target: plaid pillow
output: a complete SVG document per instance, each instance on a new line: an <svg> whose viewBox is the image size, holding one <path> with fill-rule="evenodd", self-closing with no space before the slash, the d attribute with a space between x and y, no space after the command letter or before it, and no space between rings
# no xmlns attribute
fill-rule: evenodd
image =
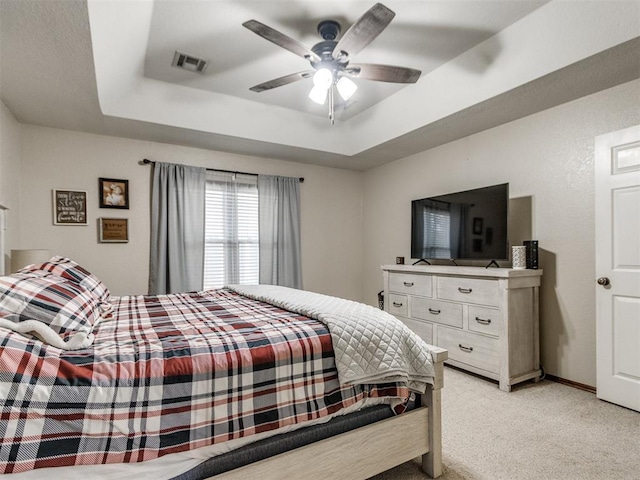
<svg viewBox="0 0 640 480"><path fill-rule="evenodd" d="M41 275L30 273L19 273L13 275L0 277L0 326L4 327L25 335L31 335L50 345L67 350L73 350L87 347L93 343L93 326L100 318L100 301L81 286L56 275L51 274Z"/></svg>
<svg viewBox="0 0 640 480"><path fill-rule="evenodd" d="M97 297L102 302L108 303L110 297L110 293L107 287L102 281L72 260L61 256L55 256L48 261L40 264L29 265L18 271L18 273L37 273L40 271L47 272L61 277L79 285Z"/></svg>

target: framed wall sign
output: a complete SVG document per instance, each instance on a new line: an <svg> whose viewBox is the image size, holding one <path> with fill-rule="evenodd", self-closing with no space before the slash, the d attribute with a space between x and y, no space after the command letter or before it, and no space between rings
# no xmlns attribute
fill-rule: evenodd
<svg viewBox="0 0 640 480"><path fill-rule="evenodd" d="M126 243L129 241L128 234L128 219L124 218L99 218L99 243Z"/></svg>
<svg viewBox="0 0 640 480"><path fill-rule="evenodd" d="M87 191L53 189L53 221L54 225L87 225Z"/></svg>
<svg viewBox="0 0 640 480"><path fill-rule="evenodd" d="M129 191L128 180L113 179L105 178L99 178L99 192L100 196L99 203L100 208L108 208L129 209Z"/></svg>

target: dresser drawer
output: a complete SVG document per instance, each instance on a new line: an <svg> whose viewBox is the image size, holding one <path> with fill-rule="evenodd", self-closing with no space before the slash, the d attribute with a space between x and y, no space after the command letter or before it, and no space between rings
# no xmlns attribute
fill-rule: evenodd
<svg viewBox="0 0 640 480"><path fill-rule="evenodd" d="M406 295L388 294L389 298L384 300L388 303L388 312L395 316L408 317L408 298Z"/></svg>
<svg viewBox="0 0 640 480"><path fill-rule="evenodd" d="M437 297L443 299L489 306L499 306L500 295L499 294L499 285L497 280L493 280L459 277L437 277Z"/></svg>
<svg viewBox="0 0 640 480"><path fill-rule="evenodd" d="M475 306L469 306L469 312L468 327L470 331L482 333L498 337L500 335L501 325L501 319L502 315L500 310L496 309L492 309Z"/></svg>
<svg viewBox="0 0 640 480"><path fill-rule="evenodd" d="M462 328L463 324L463 306L459 304L444 302L416 297L412 297L411 302L411 317L415 319L421 319L446 325Z"/></svg>
<svg viewBox="0 0 640 480"><path fill-rule="evenodd" d="M432 324L416 320L405 318L399 318L404 324L424 340L427 344L433 344L433 326Z"/></svg>
<svg viewBox="0 0 640 480"><path fill-rule="evenodd" d="M499 374L499 358L498 353L499 341L496 339L476 334L444 327L438 327L438 331L437 346L447 349L449 352L449 358L496 374Z"/></svg>
<svg viewBox="0 0 640 480"><path fill-rule="evenodd" d="M393 292L405 293L430 297L432 296L432 276L429 275L394 273L389 273L389 290Z"/></svg>

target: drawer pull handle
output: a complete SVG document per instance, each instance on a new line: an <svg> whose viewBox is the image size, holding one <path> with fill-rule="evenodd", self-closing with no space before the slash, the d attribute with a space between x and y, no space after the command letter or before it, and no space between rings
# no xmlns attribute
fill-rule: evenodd
<svg viewBox="0 0 640 480"><path fill-rule="evenodd" d="M459 292L461 293L468 294L472 293L472 289L470 288L464 288L458 287Z"/></svg>
<svg viewBox="0 0 640 480"><path fill-rule="evenodd" d="M393 302L393 306L396 307L402 307L403 305L403 303Z"/></svg>
<svg viewBox="0 0 640 480"><path fill-rule="evenodd" d="M404 286L409 287L411 287L415 284L412 282L403 282Z"/></svg>
<svg viewBox="0 0 640 480"><path fill-rule="evenodd" d="M465 352L470 353L473 351L473 347L463 346L465 345L460 344L458 345L461 350Z"/></svg>
<svg viewBox="0 0 640 480"><path fill-rule="evenodd" d="M430 308L429 309L428 308L429 312L430 313L436 315L437 315L441 313L441 310L437 310Z"/></svg>
<svg viewBox="0 0 640 480"><path fill-rule="evenodd" d="M491 319L483 319L479 317L475 317L475 320L479 323L484 325L488 325L491 324Z"/></svg>

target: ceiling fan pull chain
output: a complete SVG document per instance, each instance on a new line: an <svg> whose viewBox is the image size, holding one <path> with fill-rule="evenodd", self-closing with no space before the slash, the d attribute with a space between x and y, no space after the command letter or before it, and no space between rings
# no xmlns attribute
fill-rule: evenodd
<svg viewBox="0 0 640 480"><path fill-rule="evenodd" d="M334 113L334 87L332 84L329 89L329 118L332 126L335 124Z"/></svg>

